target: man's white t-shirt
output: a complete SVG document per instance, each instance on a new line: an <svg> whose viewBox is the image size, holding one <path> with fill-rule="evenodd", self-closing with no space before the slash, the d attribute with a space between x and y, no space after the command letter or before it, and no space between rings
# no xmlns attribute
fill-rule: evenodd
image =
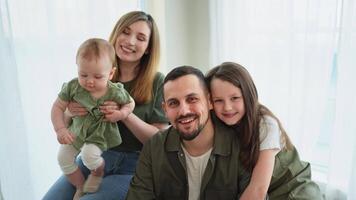
<svg viewBox="0 0 356 200"><path fill-rule="evenodd" d="M185 156L187 172L189 189L189 200L199 200L200 197L201 183L207 164L211 154L212 148L202 155L198 156L195 157L190 155L183 146L182 146Z"/></svg>

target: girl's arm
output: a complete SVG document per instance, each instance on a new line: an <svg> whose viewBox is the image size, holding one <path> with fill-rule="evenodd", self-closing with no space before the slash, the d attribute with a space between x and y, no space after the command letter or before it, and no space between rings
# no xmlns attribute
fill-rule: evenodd
<svg viewBox="0 0 356 200"><path fill-rule="evenodd" d="M265 150L261 150L257 162L253 170L250 182L245 190L242 194L240 200L261 200L265 199L270 183L272 177L273 169L274 169L275 155L280 151L277 149L269 149Z"/></svg>
<svg viewBox="0 0 356 200"><path fill-rule="evenodd" d="M71 144L74 140L75 136L67 129L67 121L64 113L68 105L68 102L62 100L58 98L57 98L52 107L51 114L51 118L54 129L57 135L57 140L58 140L60 144Z"/></svg>

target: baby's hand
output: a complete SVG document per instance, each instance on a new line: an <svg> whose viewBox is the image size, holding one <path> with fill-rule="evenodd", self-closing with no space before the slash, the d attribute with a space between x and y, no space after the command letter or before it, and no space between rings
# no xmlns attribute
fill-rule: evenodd
<svg viewBox="0 0 356 200"><path fill-rule="evenodd" d="M75 136L75 135L66 128L62 128L57 131L57 139L60 144L72 144L74 142Z"/></svg>

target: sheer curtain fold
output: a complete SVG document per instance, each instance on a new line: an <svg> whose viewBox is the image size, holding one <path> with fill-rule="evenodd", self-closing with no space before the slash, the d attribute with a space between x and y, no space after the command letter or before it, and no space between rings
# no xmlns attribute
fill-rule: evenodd
<svg viewBox="0 0 356 200"><path fill-rule="evenodd" d="M2 190L5 199L40 199L47 190L61 174L56 160L58 144L50 119L50 109L63 82L68 81L77 75L76 71L75 56L78 46L85 40L91 37L97 37L108 39L110 33L119 17L128 11L140 9L139 1L121 0L95 1L96 0L84 1L58 0L54 1L36 0L27 1L21 0L0 0L0 67L0 102L3 107L0 116L2 131L2 138L0 142L0 162L2 166L0 170L0 175Z"/></svg>
<svg viewBox="0 0 356 200"><path fill-rule="evenodd" d="M281 120L293 142L297 147L302 159L310 161L312 165L314 179L335 186L346 193L351 186L355 187L355 177L350 177L355 166L354 156L355 150L355 126L352 119L356 113L355 106L355 93L356 79L353 77L356 71L354 66L356 45L355 44L356 23L355 18L356 13L354 0L303 0L295 1L273 0L228 0L224 1L210 0L211 26L211 61L213 66L225 61L234 61L240 63L248 69L253 77L259 92L260 101L272 110ZM349 193L349 199L356 198Z"/></svg>
<svg viewBox="0 0 356 200"><path fill-rule="evenodd" d="M24 166L28 165L29 157L27 150L28 144L24 119L20 93L18 82L18 67L15 57L10 17L7 9L8 5L6 1L0 1L0 74L0 95L1 93L0 104L2 107L0 117L1 130L0 151L0 160L1 166L0 170L1 190L0 189L1 194L0 199L3 199L3 195L7 199L25 199L29 196L33 196L33 188L30 183L30 180L22 177L30 177L30 169ZM17 191L20 189L27 192L23 193L14 192L13 190Z"/></svg>
<svg viewBox="0 0 356 200"><path fill-rule="evenodd" d="M355 65L356 61L355 55L356 45L356 3L352 0L344 0L342 8L342 18L339 49L338 64L338 71L336 95L336 114L331 146L330 167L330 173L328 179L330 185L339 187L349 192L350 199L355 199L356 195L355 191L356 185L356 136L356 125L355 121L356 107L356 81L355 77L356 71Z"/></svg>

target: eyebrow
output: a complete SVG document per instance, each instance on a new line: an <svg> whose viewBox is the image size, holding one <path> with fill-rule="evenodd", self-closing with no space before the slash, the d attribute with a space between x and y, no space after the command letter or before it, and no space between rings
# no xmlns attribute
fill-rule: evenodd
<svg viewBox="0 0 356 200"><path fill-rule="evenodd" d="M138 36L139 35L143 36L148 37L148 35L142 32L138 32ZM130 32L132 29L128 26L126 27L125 27L123 31L125 31L127 28Z"/></svg>
<svg viewBox="0 0 356 200"><path fill-rule="evenodd" d="M185 96L188 97L198 96L198 94L196 93L191 93Z"/></svg>
<svg viewBox="0 0 356 200"><path fill-rule="evenodd" d="M147 38L149 36L144 33L140 32L137 34L140 36L144 36L142 37Z"/></svg>
<svg viewBox="0 0 356 200"><path fill-rule="evenodd" d="M187 95L186 94L185 98L194 97L199 95L196 93L191 93ZM167 99L167 102L171 100L176 100L178 99L174 97L174 98Z"/></svg>

